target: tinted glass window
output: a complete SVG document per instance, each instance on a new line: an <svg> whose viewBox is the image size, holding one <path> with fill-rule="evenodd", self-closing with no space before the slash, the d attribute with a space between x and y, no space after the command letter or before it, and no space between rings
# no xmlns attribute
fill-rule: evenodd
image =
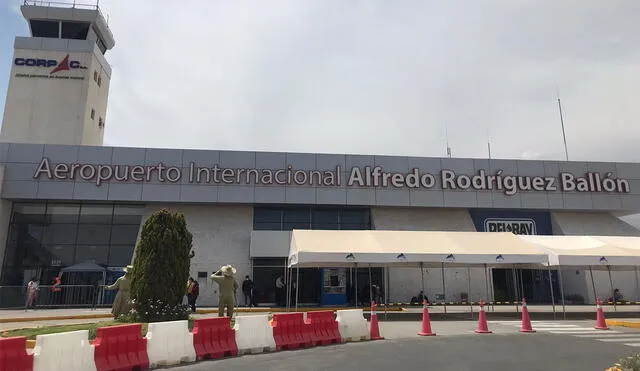
<svg viewBox="0 0 640 371"><path fill-rule="evenodd" d="M282 230L282 208L272 208L256 207L254 210L254 230Z"/></svg>
<svg viewBox="0 0 640 371"><path fill-rule="evenodd" d="M37 20L31 20L30 23L33 37L59 38L59 22L55 21Z"/></svg>
<svg viewBox="0 0 640 371"><path fill-rule="evenodd" d="M310 213L310 209L306 208L296 208L292 209L283 209L283 230L302 229L309 229L311 220Z"/></svg>
<svg viewBox="0 0 640 371"><path fill-rule="evenodd" d="M62 22L62 39L71 39L86 40L88 32L90 27L89 23L77 22L70 22L64 21L66 22Z"/></svg>
<svg viewBox="0 0 640 371"><path fill-rule="evenodd" d="M94 261L98 264L106 265L108 263L109 247L108 245L78 245L75 251L75 264L76 264L88 261Z"/></svg>
<svg viewBox="0 0 640 371"><path fill-rule="evenodd" d="M312 229L333 230L339 229L340 223L340 214L339 210L314 210L312 213Z"/></svg>
<svg viewBox="0 0 640 371"><path fill-rule="evenodd" d="M99 48L99 50L103 53L101 54L105 54L107 49L106 50L106 46L103 41L99 38L98 38L96 42Z"/></svg>
<svg viewBox="0 0 640 371"><path fill-rule="evenodd" d="M122 267L130 264L133 256L134 250L134 245L112 245L110 251L108 261L108 265L114 267Z"/></svg>
<svg viewBox="0 0 640 371"><path fill-rule="evenodd" d="M89 224L82 224L78 226L78 234L77 243L80 245L85 244L94 245L108 245L110 240L111 225Z"/></svg>
<svg viewBox="0 0 640 371"><path fill-rule="evenodd" d="M113 225L111 235L111 244L114 245L127 245L125 244L134 245L136 242L139 230L139 224L137 225Z"/></svg>
<svg viewBox="0 0 640 371"><path fill-rule="evenodd" d="M73 265L74 259L75 245L47 245L45 247L46 251L40 251L40 248L37 253L38 255L46 253L47 255L45 260L48 266L59 267L68 266Z"/></svg>
<svg viewBox="0 0 640 371"><path fill-rule="evenodd" d="M52 224L45 227L44 228L42 241L46 244L76 244L77 231L78 227L77 224Z"/></svg>
<svg viewBox="0 0 640 371"><path fill-rule="evenodd" d="M112 220L113 206L109 205L82 205L81 209L80 218L80 223L101 224L110 224Z"/></svg>
<svg viewBox="0 0 640 371"><path fill-rule="evenodd" d="M138 225L140 224L144 207L135 205L115 205L113 213L113 224L133 224Z"/></svg>
<svg viewBox="0 0 640 371"><path fill-rule="evenodd" d="M22 223L41 223L44 221L44 217L46 209L46 204L14 204L13 211L13 216L12 221Z"/></svg>
<svg viewBox="0 0 640 371"><path fill-rule="evenodd" d="M66 204L47 204L47 214L46 219L48 223L77 223L79 217L80 209L80 205Z"/></svg>

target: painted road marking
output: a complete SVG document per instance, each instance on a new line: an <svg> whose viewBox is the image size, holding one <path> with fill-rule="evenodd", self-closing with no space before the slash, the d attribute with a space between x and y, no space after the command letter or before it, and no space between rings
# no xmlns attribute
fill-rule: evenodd
<svg viewBox="0 0 640 371"><path fill-rule="evenodd" d="M595 339L595 340L603 342L626 342L639 341L640 339L640 338L636 337L621 337L619 338L613 338L599 339Z"/></svg>

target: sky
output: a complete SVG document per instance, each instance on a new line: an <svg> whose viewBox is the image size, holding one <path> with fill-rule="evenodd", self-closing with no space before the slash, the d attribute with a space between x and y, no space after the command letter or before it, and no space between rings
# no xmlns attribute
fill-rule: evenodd
<svg viewBox="0 0 640 371"><path fill-rule="evenodd" d="M106 56L113 69L106 123L105 145L151 147L433 156L445 156L447 141L454 157L487 157L487 142L491 142L492 158L543 159L564 159L564 150L556 98L562 97L569 159L599 161L640 161L637 145L640 135L640 62L640 3L636 0L603 1L597 0L450 0L446 1L312 0L191 0L187 3L174 0L100 0L117 44ZM0 96L5 96L11 62L14 36L28 34L28 26L19 13L20 0L0 0Z"/></svg>

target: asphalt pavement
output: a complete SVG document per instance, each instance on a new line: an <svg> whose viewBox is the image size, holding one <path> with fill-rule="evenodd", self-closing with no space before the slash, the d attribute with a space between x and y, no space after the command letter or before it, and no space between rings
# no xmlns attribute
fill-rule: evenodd
<svg viewBox="0 0 640 371"><path fill-rule="evenodd" d="M421 337L414 335L420 328L420 323L414 322L381 323L381 331L386 340L319 347L301 350L259 354L197 363L174 368L176 370L192 370L231 369L235 371L248 370L366 370L426 369L443 370L500 370L505 369L534 370L603 370L615 363L619 358L640 352L640 330L615 327L608 331L593 330L594 321L534 321L533 326L538 332L530 334L518 333L519 323L515 321L500 321L488 323L492 334L474 334L475 323L470 321L433 322L433 330L438 335L433 337Z"/></svg>

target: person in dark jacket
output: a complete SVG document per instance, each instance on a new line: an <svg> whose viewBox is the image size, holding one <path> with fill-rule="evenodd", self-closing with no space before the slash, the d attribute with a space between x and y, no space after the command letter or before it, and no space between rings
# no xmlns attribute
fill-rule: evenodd
<svg viewBox="0 0 640 371"><path fill-rule="evenodd" d="M188 304L191 308L191 310L194 314L196 311L196 301L199 295L199 285L197 281L192 277L189 277L188 281L187 290L187 296Z"/></svg>
<svg viewBox="0 0 640 371"><path fill-rule="evenodd" d="M254 283L250 278L247 274L242 284L242 289L244 297L244 302L246 307L248 307L255 306L254 297Z"/></svg>

